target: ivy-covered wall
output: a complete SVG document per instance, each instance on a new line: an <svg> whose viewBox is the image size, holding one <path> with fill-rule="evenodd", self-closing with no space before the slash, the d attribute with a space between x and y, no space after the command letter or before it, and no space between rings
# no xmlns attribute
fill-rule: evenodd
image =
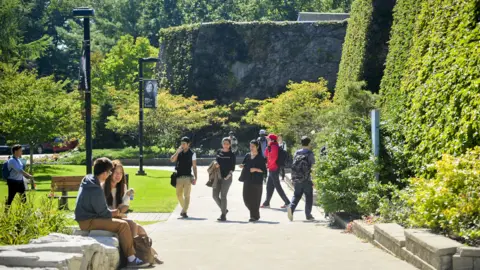
<svg viewBox="0 0 480 270"><path fill-rule="evenodd" d="M480 144L480 0L422 0L420 4L420 11L416 19L408 19L404 24L405 29L401 31L395 31L392 40L399 39L403 32L414 29L411 49L408 54L408 61L404 61L405 57L388 63L400 69L394 74L390 74L384 79L385 85L384 97L389 104L399 99L404 99L403 106L399 117L402 129L398 131L404 133L407 150L411 157L411 163L417 170L421 170L429 163L440 158L443 153L458 155L464 153L466 149ZM391 53L408 48L401 43L392 43ZM386 86L390 84L397 86L399 82L391 83L399 79L394 76L402 76L398 93ZM397 9L397 13L401 14L401 10ZM409 8L405 4L402 8ZM388 110L389 106L383 109Z"/></svg>
<svg viewBox="0 0 480 270"><path fill-rule="evenodd" d="M165 29L160 32L160 69L161 84L177 94L195 95L202 99L214 99L221 103L228 103L248 97L261 99L274 96L285 90L289 81L317 81L321 76L329 81L329 89L334 90L347 23L347 21L337 22L259 22L243 23L225 22L189 25Z"/></svg>
<svg viewBox="0 0 480 270"><path fill-rule="evenodd" d="M350 82L361 81L365 81L367 89L375 93L378 92L380 83L383 73L384 65L388 50L388 42L390 30L393 18L392 11L395 4L395 0L355 0L352 5L343 51L338 77L337 84L335 89L336 95L341 96Z"/></svg>

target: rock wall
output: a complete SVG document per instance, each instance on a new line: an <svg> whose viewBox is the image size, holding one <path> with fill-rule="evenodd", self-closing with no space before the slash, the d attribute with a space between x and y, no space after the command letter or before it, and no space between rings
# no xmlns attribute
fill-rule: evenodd
<svg viewBox="0 0 480 270"><path fill-rule="evenodd" d="M0 247L0 269L2 266L26 269L30 268L45 269L82 270L97 269L114 270L118 268L120 262L119 247L118 239L110 235L106 236L92 236L88 237L53 233L53 234L30 241L28 245L6 246Z"/></svg>
<svg viewBox="0 0 480 270"><path fill-rule="evenodd" d="M241 23L226 22L191 25L165 29L160 33L159 75L161 79L161 85L176 94L195 95L202 99L214 99L221 103L228 103L248 97L261 99L274 96L282 92L289 81L317 81L320 76L328 80L330 89L334 90L347 24L346 20L335 22L263 22Z"/></svg>

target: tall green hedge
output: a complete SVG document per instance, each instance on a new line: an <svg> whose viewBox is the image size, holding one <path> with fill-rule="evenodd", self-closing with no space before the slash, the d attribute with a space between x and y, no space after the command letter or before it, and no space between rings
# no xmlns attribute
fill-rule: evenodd
<svg viewBox="0 0 480 270"><path fill-rule="evenodd" d="M400 94L406 96L404 111L401 121L408 151L411 155L411 163L419 170L429 163L440 158L442 153L447 153L456 155L464 153L468 149L480 144L480 28L478 23L480 16L480 0L423 0L421 6L421 11L417 18L413 40L413 45L400 88ZM397 96L392 96L389 102L395 102Z"/></svg>
<svg viewBox="0 0 480 270"><path fill-rule="evenodd" d="M396 122L399 118L404 107L405 97L399 90L401 83L402 76L405 72L406 64L410 55L410 51L413 45L413 39L416 19L420 11L422 0L398 0L394 10L394 20L391 32L391 38L389 42L389 51L386 62L386 65L380 88L382 108L382 117L390 120Z"/></svg>
<svg viewBox="0 0 480 270"><path fill-rule="evenodd" d="M355 0L353 3L342 53L342 58L338 75L336 90L336 97L340 98L346 90L347 85L352 82L359 81L365 81L369 90L373 92L378 92L379 85L383 74L384 64L387 55L388 47L387 43L389 38L390 27L392 23L392 11L396 0Z"/></svg>

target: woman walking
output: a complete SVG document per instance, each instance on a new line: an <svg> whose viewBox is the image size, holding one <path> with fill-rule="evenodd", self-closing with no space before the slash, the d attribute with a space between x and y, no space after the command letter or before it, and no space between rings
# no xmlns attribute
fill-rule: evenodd
<svg viewBox="0 0 480 270"><path fill-rule="evenodd" d="M213 198L221 210L221 216L217 219L220 221L226 221L227 207L227 196L230 186L232 183L232 176L235 169L236 160L235 156L231 150L231 140L227 137L222 140L222 149L217 152L216 161L217 162L216 166L220 168L222 180L218 182L215 188L213 188Z"/></svg>
<svg viewBox="0 0 480 270"><path fill-rule="evenodd" d="M260 218L260 214L259 209L260 207L263 189L263 173L267 171L265 159L259 152L259 144L257 140L252 140L250 143L250 152L245 157L240 167L242 168L242 175L240 179L244 184L243 187L243 197L245 205L249 209L250 213L250 217L249 221L252 222L258 221Z"/></svg>

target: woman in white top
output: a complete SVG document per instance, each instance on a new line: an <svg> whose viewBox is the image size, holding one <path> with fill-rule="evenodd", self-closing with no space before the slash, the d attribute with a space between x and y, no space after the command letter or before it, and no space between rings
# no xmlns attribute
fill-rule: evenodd
<svg viewBox="0 0 480 270"><path fill-rule="evenodd" d="M126 212L128 211L130 202L130 196L134 193L133 189L127 189L125 172L123 166L119 160L112 161L114 166L112 170L112 174L108 177L103 186L105 197L107 201L107 204L110 209L118 209L121 214L121 218L129 223L130 228L133 236L134 237L138 235L147 235L143 227L132 220L126 218Z"/></svg>

